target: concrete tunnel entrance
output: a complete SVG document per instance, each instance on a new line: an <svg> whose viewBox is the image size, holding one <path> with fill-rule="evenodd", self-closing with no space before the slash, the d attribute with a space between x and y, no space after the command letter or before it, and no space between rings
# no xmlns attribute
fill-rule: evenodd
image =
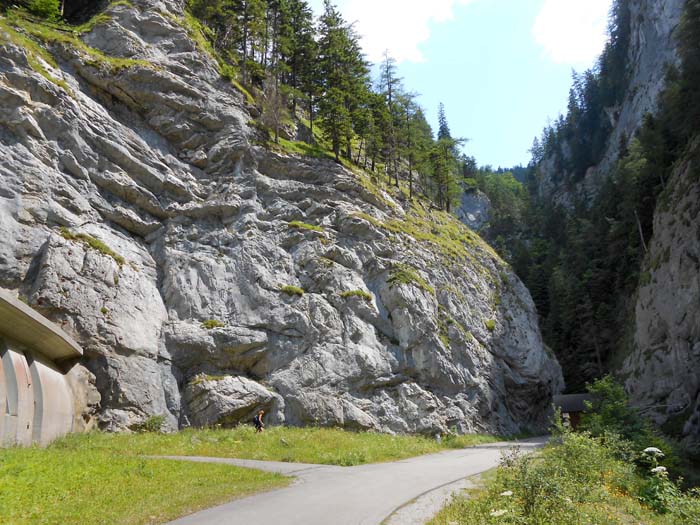
<svg viewBox="0 0 700 525"><path fill-rule="evenodd" d="M0 446L27 445L34 443L44 445L73 430L76 413L74 396L62 366L68 361L82 356L82 350L73 339L59 327L17 299L8 291L0 289Z"/></svg>

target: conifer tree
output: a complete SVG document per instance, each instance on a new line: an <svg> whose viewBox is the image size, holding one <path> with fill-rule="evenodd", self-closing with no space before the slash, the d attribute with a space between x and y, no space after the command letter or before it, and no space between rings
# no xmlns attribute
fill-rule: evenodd
<svg viewBox="0 0 700 525"><path fill-rule="evenodd" d="M458 147L464 143L464 139L456 139L451 136L444 106L441 102L438 109L438 119L439 123L438 138L430 153L430 159L433 180L435 187L435 199L438 207L449 212L453 201L461 192L457 181L458 153Z"/></svg>
<svg viewBox="0 0 700 525"><path fill-rule="evenodd" d="M318 55L312 11L308 4L303 0L288 0L288 15L287 25L284 29L284 38L289 41L283 47L283 59L287 65L287 74L286 81L290 88L292 99L292 112L296 112L297 104L300 99L311 99L315 78L315 63Z"/></svg>
<svg viewBox="0 0 700 525"><path fill-rule="evenodd" d="M359 100L366 93L368 80L368 67L361 50L358 37L329 0L324 0L324 11L319 21L319 74L321 81L321 98L319 104L319 114L322 118L325 135L331 143L336 162L340 161L341 145L346 145L345 157L351 158L351 144L353 133L353 112L360 104Z"/></svg>
<svg viewBox="0 0 700 525"><path fill-rule="evenodd" d="M388 121L388 125L385 129L385 140L384 138L385 151L384 155L387 165L389 176L395 177L395 183L398 187L399 182L398 175L399 149L397 133L397 129L400 125L400 122L398 98L401 90L401 80L397 74L396 60L390 56L388 51L385 51L383 57L381 66L379 87L381 93L385 96L387 109L390 117Z"/></svg>

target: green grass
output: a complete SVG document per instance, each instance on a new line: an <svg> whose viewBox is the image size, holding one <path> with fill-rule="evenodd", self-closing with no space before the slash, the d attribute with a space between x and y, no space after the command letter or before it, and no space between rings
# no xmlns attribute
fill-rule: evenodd
<svg viewBox="0 0 700 525"><path fill-rule="evenodd" d="M341 292L339 295L343 298L358 297L368 302L372 302L373 298L372 294L367 292L363 290L353 290Z"/></svg>
<svg viewBox="0 0 700 525"><path fill-rule="evenodd" d="M303 296L305 292L302 288L296 286L288 285L284 285L280 290L280 292L284 293L290 296Z"/></svg>
<svg viewBox="0 0 700 525"><path fill-rule="evenodd" d="M324 159L334 159L333 153L316 144L310 144L305 142L288 140L281 137L280 136L278 145L273 143L269 145L272 149L277 149L285 153L301 156Z"/></svg>
<svg viewBox="0 0 700 525"><path fill-rule="evenodd" d="M233 87L243 94L249 104L255 105L256 101L249 91L238 82L237 78L238 74L238 70L224 59L216 50L211 42L215 37L208 28L189 12L185 11L184 17L178 17L170 16L171 20L184 28L187 32L189 37L194 40L200 51L209 55L217 64L220 75L231 83Z"/></svg>
<svg viewBox="0 0 700 525"><path fill-rule="evenodd" d="M223 380L230 376L218 375L211 375L202 373L195 376L189 383L191 385L197 385L202 383L206 381L210 381L214 382Z"/></svg>
<svg viewBox="0 0 700 525"><path fill-rule="evenodd" d="M309 224L299 221L292 221L288 223L289 229L298 229L312 231L321 233L325 232L324 228L319 226Z"/></svg>
<svg viewBox="0 0 700 525"><path fill-rule="evenodd" d="M268 426L263 434L256 434L252 426L245 425L230 429L187 429L177 433L168 434L148 433L127 435L94 433L89 439L83 436L77 436L72 439L89 441L91 448L119 454L144 455L174 455L236 458L349 466L370 463L393 461L435 452L497 441L494 437L481 435L447 436L440 445L434 439L420 436L395 436L371 432L351 432L338 429L311 427L301 428Z"/></svg>
<svg viewBox="0 0 700 525"><path fill-rule="evenodd" d="M494 332L496 327L496 321L491 319L490 320L486 320L484 323L485 327L491 332Z"/></svg>
<svg viewBox="0 0 700 525"><path fill-rule="evenodd" d="M392 285L410 285L415 286L435 296L435 289L427 283L427 281L421 277L416 269L404 264L396 264L392 270L388 279L388 283Z"/></svg>
<svg viewBox="0 0 700 525"><path fill-rule="evenodd" d="M139 66L146 67L155 67L150 63L144 60L139 60L110 56L97 49L90 47L79 38L80 33L89 30L97 24L102 23L109 18L105 15L98 15L89 22L81 26L73 27L44 22L29 16L19 10L11 10L6 13L5 26L11 26L22 31L42 43L49 44L65 45L74 49L86 57L86 63L99 68L106 68L112 73L116 73L123 69ZM26 47L26 40L23 45L33 54L37 54L46 60L48 53L45 49L41 52L37 52L38 45ZM52 58L46 61L51 65L55 64L55 60Z"/></svg>
<svg viewBox="0 0 700 525"><path fill-rule="evenodd" d="M419 242L428 244L444 257L446 262L471 261L478 265L482 264L477 255L487 256L500 263L501 259L492 248L476 234L450 214L440 211L425 211L420 205L414 204L406 215L401 219L391 219L383 221L364 213L356 213L355 216L366 220L378 228L397 234L407 235Z"/></svg>
<svg viewBox="0 0 700 525"><path fill-rule="evenodd" d="M63 80L55 77L50 74L39 59L47 63L53 67L58 67L52 55L34 41L18 31L8 23L6 19L0 17L0 45L11 43L24 49L26 53L28 63L32 70L38 73L52 83L70 93L72 93L67 83Z"/></svg>
<svg viewBox="0 0 700 525"><path fill-rule="evenodd" d="M224 465L189 463L139 458L131 447L152 435L144 434L113 436L94 433L72 436L58 441L46 449L34 448L13 448L0 450L0 522L16 525L92 524L121 525L163 523L189 513L253 493L286 485L290 480L279 475Z"/></svg>
<svg viewBox="0 0 700 525"><path fill-rule="evenodd" d="M115 252L102 241L84 233L80 233L76 234L70 231L68 228L62 227L60 230L60 235L65 239L70 241L79 242L99 252L104 255L111 257L120 267L126 262L124 258Z"/></svg>
<svg viewBox="0 0 700 525"><path fill-rule="evenodd" d="M221 465L192 463L144 458L143 456L172 455L242 458L350 466L374 462L392 461L448 449L492 442L497 438L482 435L448 436L439 445L434 439L416 436L395 436L367 432L355 433L337 429L268 427L264 433L258 435L250 425L231 429L191 429L171 434L144 432L132 434L110 434L98 432L71 436L57 441L47 448L11 448L0 451L0 522L16 525L83 524L148 524L162 523L182 515L259 491L283 486L291 481L279 475ZM162 424L162 418L154 417L144 424L144 430L154 430Z"/></svg>
<svg viewBox="0 0 700 525"><path fill-rule="evenodd" d="M214 319L208 319L201 323L202 327L208 330L225 327L224 323L218 320Z"/></svg>

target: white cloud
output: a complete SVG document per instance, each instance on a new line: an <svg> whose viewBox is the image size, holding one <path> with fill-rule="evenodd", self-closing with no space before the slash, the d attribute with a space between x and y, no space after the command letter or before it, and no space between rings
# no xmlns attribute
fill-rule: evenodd
<svg viewBox="0 0 700 525"><path fill-rule="evenodd" d="M544 54L555 62L587 67L591 65L604 48L608 16L612 0L545 0L542 8L535 21L533 28L533 34L536 42L544 48Z"/></svg>
<svg viewBox="0 0 700 525"><path fill-rule="evenodd" d="M363 48L370 61L379 62L386 49L399 62L405 61L420 62L424 59L419 46L430 38L432 23L446 22L454 18L454 6L469 4L472 0L338 0L335 3L348 22L356 22L355 28L362 37ZM322 0L311 0L310 4L318 15L322 10Z"/></svg>

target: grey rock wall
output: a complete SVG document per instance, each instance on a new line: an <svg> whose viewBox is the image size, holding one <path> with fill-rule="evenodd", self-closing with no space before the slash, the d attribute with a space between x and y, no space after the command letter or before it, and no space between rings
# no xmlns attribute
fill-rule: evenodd
<svg viewBox="0 0 700 525"><path fill-rule="evenodd" d="M462 195L459 207L455 210L455 214L459 220L475 231L480 231L482 227L489 222L491 215L491 202L487 195L479 190L473 190L471 191L465 191Z"/></svg>
<svg viewBox="0 0 700 525"><path fill-rule="evenodd" d="M625 362L622 371L634 403L668 431L685 437L697 443L700 437L700 179L698 175L697 156L690 155L677 169L661 199L654 220L654 233L646 263L645 282L640 288L636 304L635 321L635 349ZM696 142L694 152L698 151L700 144Z"/></svg>
<svg viewBox="0 0 700 525"><path fill-rule="evenodd" d="M0 216L0 285L20 291L36 307L74 336L85 350L83 364L94 376L101 398L99 417L103 428L119 430L160 414L169 426L244 422L257 408L268 408L272 423L335 425L394 432L481 431L511 432L545 427L552 396L562 385L560 365L543 348L533 303L526 289L490 248L469 231L459 230L469 249L459 258L437 245L381 226L389 221L409 224L406 211L387 194L331 162L278 155L251 144L250 111L243 96L218 75L215 63L197 47L181 24L181 3L135 1L135 8L122 4L109 8L110 20L83 37L86 43L110 55L147 61L116 70L66 45L53 46L60 68L44 65L50 75L67 83L69 91L30 68L26 50L7 44L0 48ZM435 228L460 229L455 220L434 213ZM401 283L391 277L407 267L420 278ZM306 291L300 297L280 290L293 285ZM293 220L311 224L321 231L292 227ZM343 297L341 293L360 290L369 295Z"/></svg>

